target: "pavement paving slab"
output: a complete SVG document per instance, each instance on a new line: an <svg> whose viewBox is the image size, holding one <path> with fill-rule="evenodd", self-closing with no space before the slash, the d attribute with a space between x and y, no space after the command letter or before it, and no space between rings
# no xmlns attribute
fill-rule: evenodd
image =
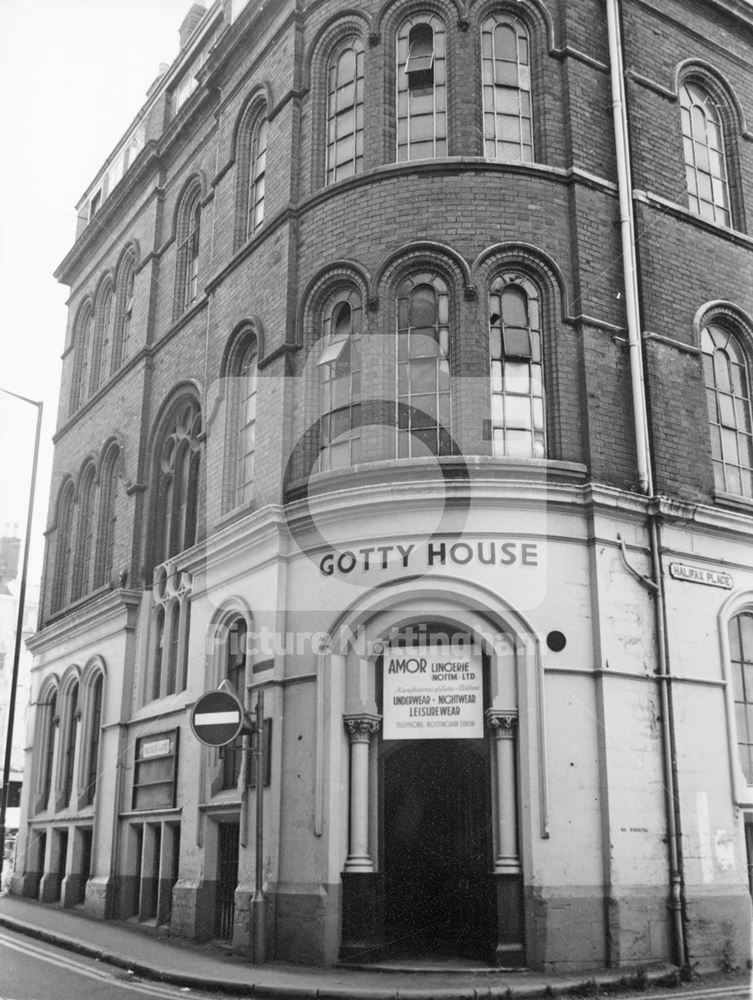
<svg viewBox="0 0 753 1000"><path fill-rule="evenodd" d="M194 989L264 1000L500 1000L569 994L589 997L597 991L610 992L628 988L637 971L636 967L591 970L575 974L557 975L526 971L462 969L433 969L407 965L402 968L357 968L301 966L272 962L261 965L250 964L248 957L216 944L201 945L126 921L94 920L78 909L69 909L0 893L0 926L130 971L144 978ZM678 968L665 962L645 967L645 982L657 986L679 981ZM683 984L682 992L707 990L708 980L699 980L694 984ZM749 980L744 972L731 979L742 985Z"/></svg>

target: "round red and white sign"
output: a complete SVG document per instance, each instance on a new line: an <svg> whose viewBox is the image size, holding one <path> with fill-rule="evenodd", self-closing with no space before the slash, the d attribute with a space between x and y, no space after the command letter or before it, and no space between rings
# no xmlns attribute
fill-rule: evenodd
<svg viewBox="0 0 753 1000"><path fill-rule="evenodd" d="M242 705L234 696L225 691L213 691L201 696L193 707L190 720L192 731L198 740L208 746L219 747L232 743L244 728L245 715Z"/></svg>

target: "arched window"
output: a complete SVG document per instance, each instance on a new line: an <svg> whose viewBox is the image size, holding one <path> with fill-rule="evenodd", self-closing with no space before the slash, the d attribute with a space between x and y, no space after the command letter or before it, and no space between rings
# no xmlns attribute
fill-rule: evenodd
<svg viewBox="0 0 753 1000"><path fill-rule="evenodd" d="M252 129L248 170L248 184L246 226L245 239L250 238L262 225L264 218L264 214L266 179L266 165L267 147L269 126L266 117L259 116Z"/></svg>
<svg viewBox="0 0 753 1000"><path fill-rule="evenodd" d="M323 312L323 350L319 360L322 422L321 428L319 469L323 471L351 466L360 460L361 338L362 311L360 294L354 290L344 290L331 297Z"/></svg>
<svg viewBox="0 0 753 1000"><path fill-rule="evenodd" d="M364 53L363 43L357 35L341 41L331 53L327 69L328 89L327 112L327 184L359 173L363 168L363 146L364 128L363 115Z"/></svg>
<svg viewBox="0 0 753 1000"><path fill-rule="evenodd" d="M92 395L102 386L109 376L112 358L114 315L114 295L109 285L100 294L95 321L95 330L94 349L92 355L92 365L90 391Z"/></svg>
<svg viewBox="0 0 753 1000"><path fill-rule="evenodd" d="M152 682L151 699L158 699L161 695L163 672L165 631L165 608L160 605L156 610L153 620L154 624L154 633L152 663Z"/></svg>
<svg viewBox="0 0 753 1000"><path fill-rule="evenodd" d="M199 404L190 398L174 408L165 428L157 455L156 486L158 492L153 535L154 540L155 562L161 562L191 547L196 539L200 451L201 415Z"/></svg>
<svg viewBox="0 0 753 1000"><path fill-rule="evenodd" d="M57 693L53 690L46 697L40 706L40 738L36 745L36 749L39 755L39 794L36 804L36 811L42 811L48 807L53 772L55 745L55 737L58 723L57 714Z"/></svg>
<svg viewBox="0 0 753 1000"><path fill-rule="evenodd" d="M239 380L237 388L237 427L236 458L237 462L236 481L236 506L248 502L251 498L253 490L255 446L256 438L257 376L257 347L255 339L251 339L244 350L239 363Z"/></svg>
<svg viewBox="0 0 753 1000"><path fill-rule="evenodd" d="M83 805L90 805L94 800L97 786L102 720L103 674L99 673L90 689L90 696L88 718L88 756L86 772L86 782Z"/></svg>
<svg viewBox="0 0 753 1000"><path fill-rule="evenodd" d="M397 344L398 458L426 455L448 455L452 450L451 425L449 296L447 285L440 276L430 273L420 273L406 278L397 289Z"/></svg>
<svg viewBox="0 0 753 1000"><path fill-rule="evenodd" d="M482 26L482 72L485 156L492 159L529 162L533 160L533 143L530 68L530 46L528 33L521 19L507 14L495 14L486 19Z"/></svg>
<svg viewBox="0 0 753 1000"><path fill-rule="evenodd" d="M167 663L166 694L172 694L176 691L180 644L180 604L178 600L174 600L170 606L169 617L169 639L167 651Z"/></svg>
<svg viewBox="0 0 753 1000"><path fill-rule="evenodd" d="M198 298L198 284L200 237L200 192L197 186L185 197L179 213L178 226L177 276L176 289L176 311L178 316L188 309Z"/></svg>
<svg viewBox="0 0 753 1000"><path fill-rule="evenodd" d="M493 455L500 456L544 458L546 454L542 345L539 294L533 283L517 274L504 274L492 283L489 304L490 355Z"/></svg>
<svg viewBox="0 0 753 1000"><path fill-rule="evenodd" d="M80 718L78 703L79 685L76 681L70 687L66 697L66 705L64 725L64 736L63 779L60 804L63 809L70 804L74 781L74 770L79 718Z"/></svg>
<svg viewBox="0 0 753 1000"><path fill-rule="evenodd" d="M447 156L447 117L445 27L441 20L433 14L419 14L404 21L397 35L397 161Z"/></svg>
<svg viewBox="0 0 753 1000"><path fill-rule="evenodd" d="M753 612L747 610L735 616L729 623L729 635L733 696L735 707L739 760L748 785L753 785Z"/></svg>
<svg viewBox="0 0 753 1000"><path fill-rule="evenodd" d="M232 684L242 703L245 703L246 687L246 666L247 626L244 618L238 617L229 624L224 651L224 677ZM239 736L230 744L221 749L222 770L222 790L237 788L241 769L243 746L243 737Z"/></svg>
<svg viewBox="0 0 753 1000"><path fill-rule="evenodd" d="M92 563L94 536L96 488L95 469L91 463L82 476L79 490L78 513L76 535L76 552L72 592L72 599L77 600L89 592L92 575Z"/></svg>
<svg viewBox="0 0 753 1000"><path fill-rule="evenodd" d="M120 470L120 449L116 446L108 451L104 461L100 478L99 521L97 535L97 551L95 564L94 587L105 586L112 579L116 520L117 522L117 499Z"/></svg>
<svg viewBox="0 0 753 1000"><path fill-rule="evenodd" d="M117 281L117 297L115 306L116 314L111 368L113 372L123 365L128 356L130 349L131 330L134 300L135 277L136 263L134 251L130 250L124 257L120 266Z"/></svg>
<svg viewBox="0 0 753 1000"><path fill-rule="evenodd" d="M696 214L726 226L731 224L728 170L720 109L710 94L695 82L686 82L680 86L680 100L689 207Z"/></svg>
<svg viewBox="0 0 753 1000"><path fill-rule="evenodd" d="M86 400L89 388L90 372L93 330L93 314L91 307L87 305L78 319L75 330L74 341L74 367L70 406L70 414L75 413L83 404Z"/></svg>
<svg viewBox="0 0 753 1000"><path fill-rule="evenodd" d="M59 499L58 504L55 538L55 568L53 580L53 590L51 602L52 611L58 610L67 604L70 592L70 578L74 513L74 490L73 483L69 480L62 489Z"/></svg>
<svg viewBox="0 0 753 1000"><path fill-rule="evenodd" d="M701 344L703 355L706 392L711 438L711 447L716 489L753 498L753 428L749 371L749 363L740 341L729 329L716 323L710 323L702 332Z"/></svg>

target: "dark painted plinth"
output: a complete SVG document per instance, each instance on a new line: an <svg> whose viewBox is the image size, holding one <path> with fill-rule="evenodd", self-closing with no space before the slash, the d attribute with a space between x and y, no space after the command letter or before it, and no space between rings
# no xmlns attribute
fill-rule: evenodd
<svg viewBox="0 0 753 1000"><path fill-rule="evenodd" d="M498 967L517 968L525 965L523 896L521 876L516 874L507 875L499 874L495 876L497 905L497 933L493 948L493 960Z"/></svg>
<svg viewBox="0 0 753 1000"><path fill-rule="evenodd" d="M340 960L366 960L376 957L384 944L384 881L381 873L342 873L342 941L340 951Z"/></svg>

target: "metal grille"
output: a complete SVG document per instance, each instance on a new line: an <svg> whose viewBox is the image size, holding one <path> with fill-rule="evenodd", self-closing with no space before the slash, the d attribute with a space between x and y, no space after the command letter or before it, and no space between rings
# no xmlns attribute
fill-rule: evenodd
<svg viewBox="0 0 753 1000"><path fill-rule="evenodd" d="M234 895L238 880L239 824L220 824L219 831L218 858L218 876L215 918L215 938L229 940L232 936L235 911L235 902Z"/></svg>

